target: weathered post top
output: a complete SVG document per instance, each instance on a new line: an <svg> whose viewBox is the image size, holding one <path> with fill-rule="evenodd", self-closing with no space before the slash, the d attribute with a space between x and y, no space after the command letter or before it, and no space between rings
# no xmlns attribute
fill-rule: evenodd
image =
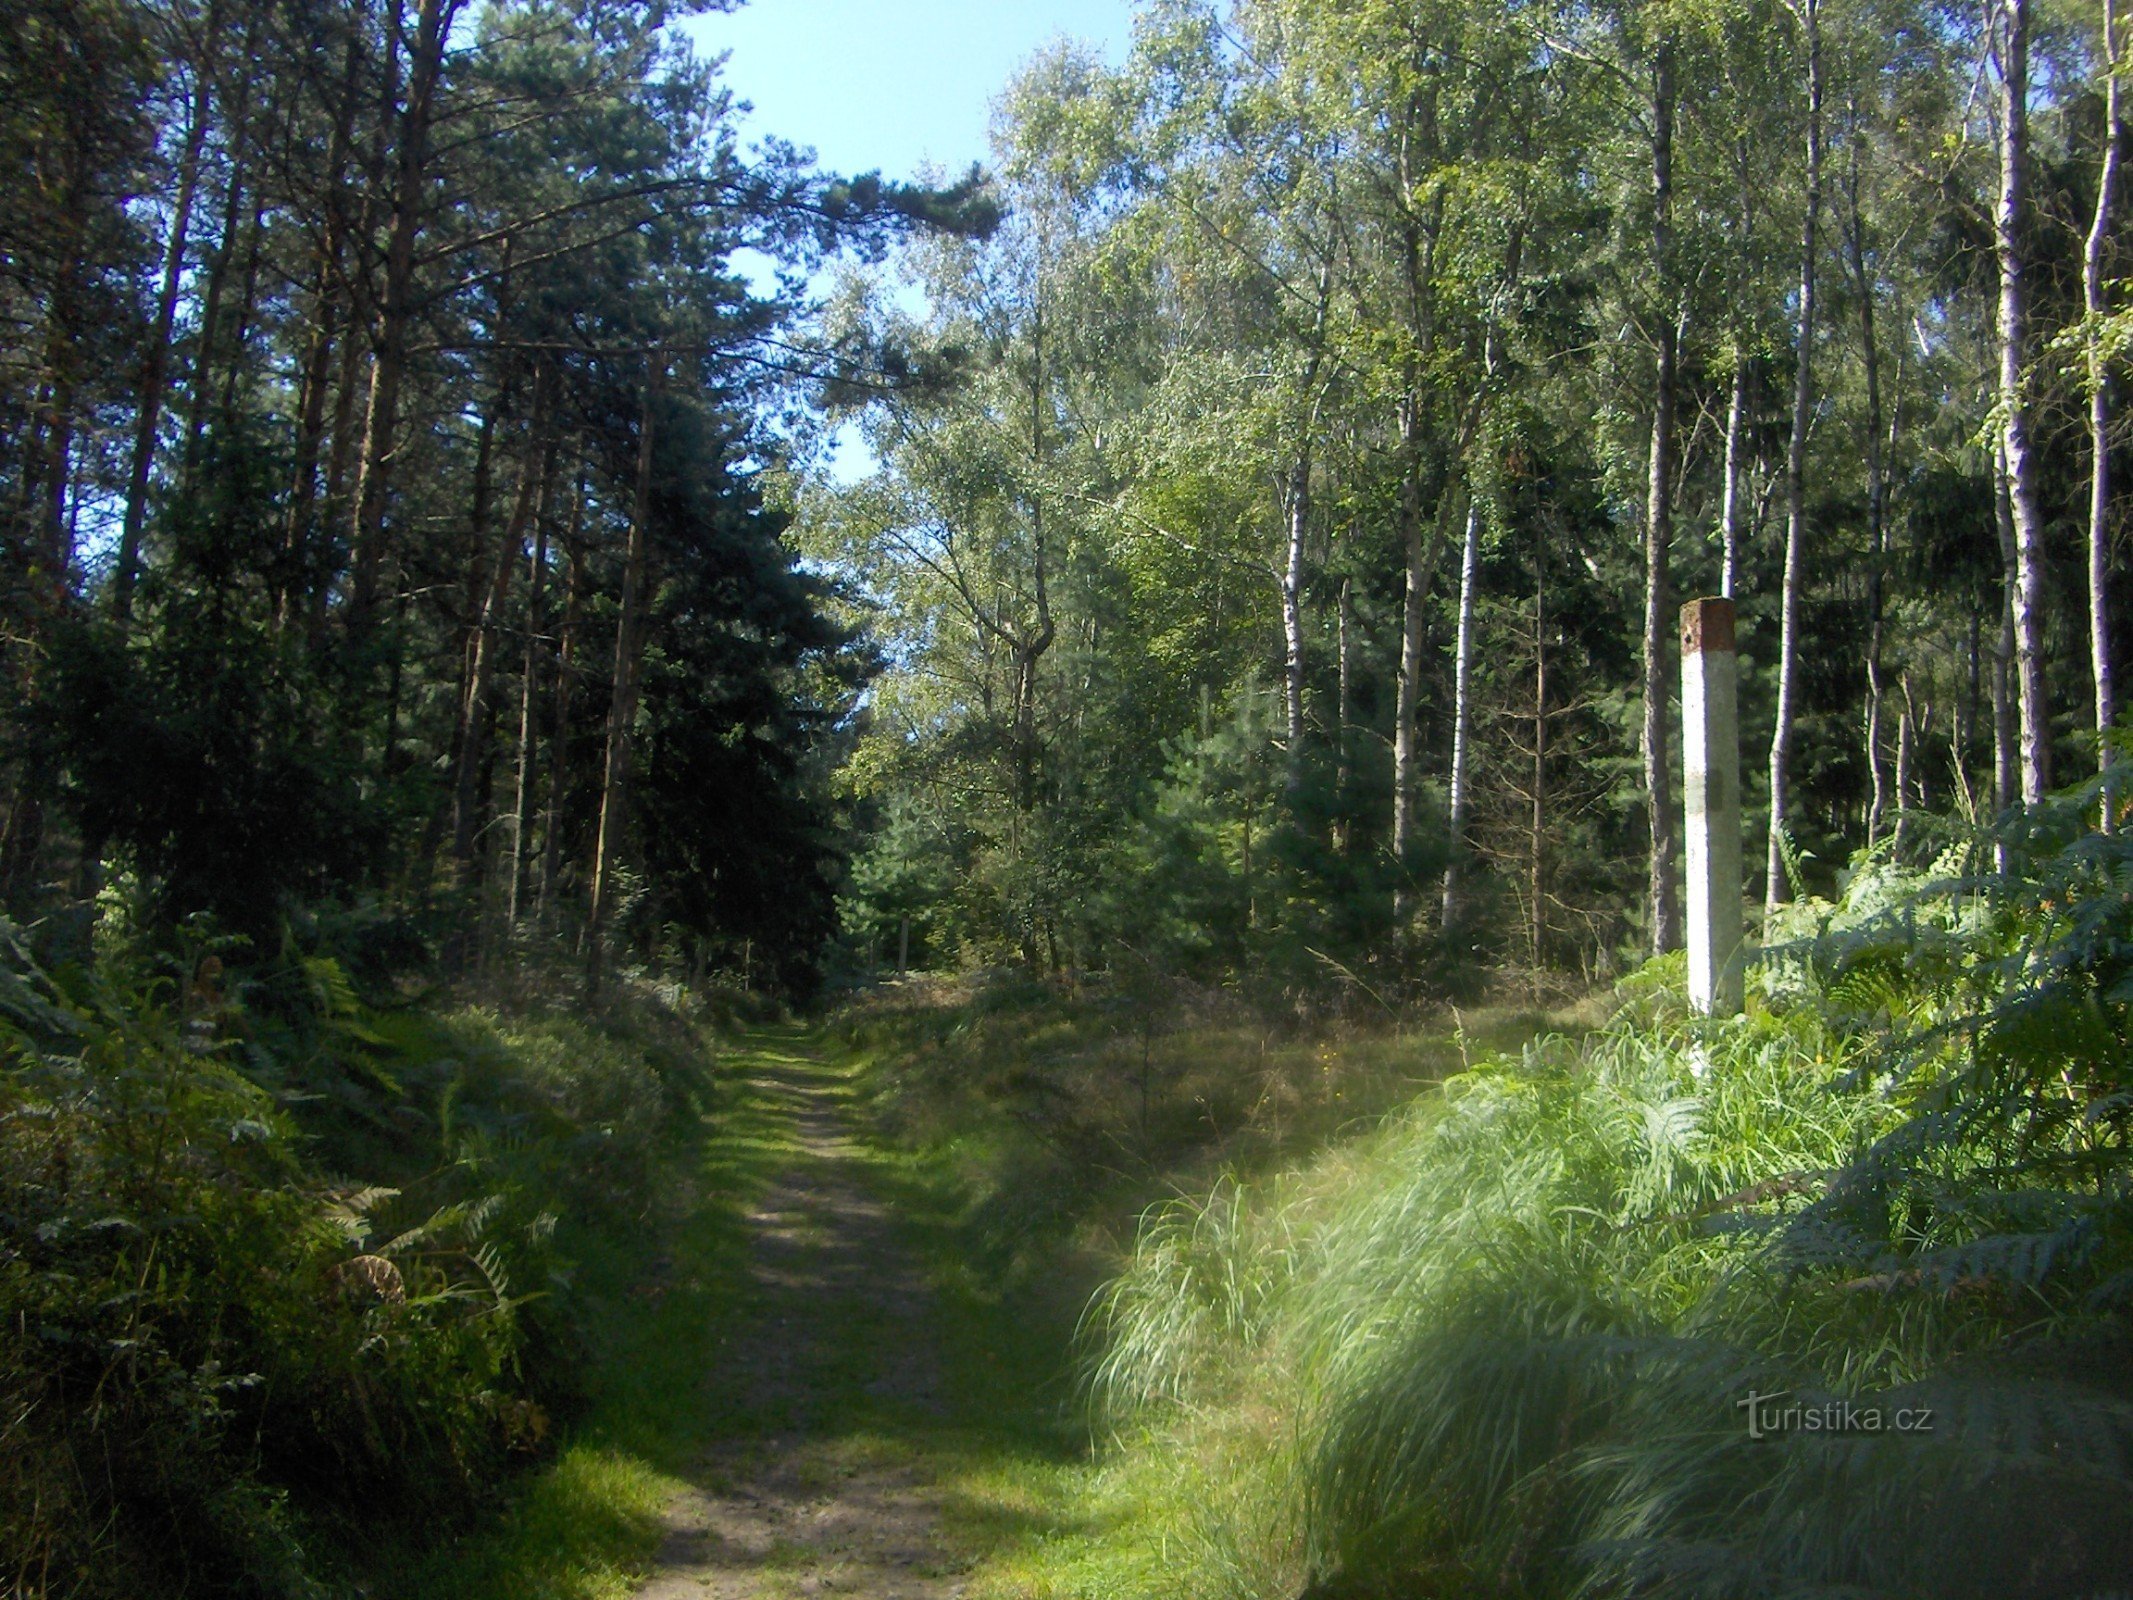
<svg viewBox="0 0 2133 1600"><path fill-rule="evenodd" d="M1707 597L1690 601L1681 610L1684 806L1686 811L1688 991L1692 1009L1718 1017L1738 1013L1744 1002L1744 935L1735 609L1730 599Z"/></svg>
<svg viewBox="0 0 2133 1600"><path fill-rule="evenodd" d="M1732 653L1737 651L1735 606L1731 600L1718 597L1707 597L1689 601L1681 609L1681 641L1683 654L1700 654L1713 651Z"/></svg>

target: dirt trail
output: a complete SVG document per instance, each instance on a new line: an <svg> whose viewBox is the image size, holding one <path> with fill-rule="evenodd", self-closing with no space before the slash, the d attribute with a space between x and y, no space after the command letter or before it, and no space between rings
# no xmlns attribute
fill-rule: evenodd
<svg viewBox="0 0 2133 1600"><path fill-rule="evenodd" d="M920 1431L941 1412L940 1374L928 1328L935 1309L919 1266L901 1246L886 1210L865 1186L862 1153L849 1137L839 1084L794 1043L791 1051L760 1050L748 1059L755 1092L790 1114L795 1155L749 1214L753 1312L725 1351L722 1371L707 1375L702 1398L720 1414L713 1434L723 1437L667 1512L667 1536L640 1600L736 1600L821 1594L865 1596L870 1600L949 1600L964 1588L939 1538L941 1497L922 1452L899 1440L899 1429Z"/></svg>

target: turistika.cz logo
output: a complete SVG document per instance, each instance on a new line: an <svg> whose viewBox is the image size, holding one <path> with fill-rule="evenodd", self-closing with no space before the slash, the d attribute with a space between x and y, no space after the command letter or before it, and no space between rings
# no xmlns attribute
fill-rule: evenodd
<svg viewBox="0 0 2133 1600"><path fill-rule="evenodd" d="M1759 1440L1792 1433L1863 1434L1931 1432L1933 1427L1933 1408L1925 1406L1893 1408L1838 1399L1808 1400L1794 1397L1790 1390L1767 1394L1752 1391L1735 1405L1746 1413L1749 1438Z"/></svg>

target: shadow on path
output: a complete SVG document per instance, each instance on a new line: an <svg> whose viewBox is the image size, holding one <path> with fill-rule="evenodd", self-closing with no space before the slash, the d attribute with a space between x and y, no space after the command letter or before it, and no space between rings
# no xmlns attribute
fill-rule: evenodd
<svg viewBox="0 0 2133 1600"><path fill-rule="evenodd" d="M746 1213L749 1262L748 1304L697 1395L674 1395L674 1404L704 1406L714 1444L687 1475L692 1486L669 1505L654 1573L640 1593L647 1600L751 1600L759 1597L846 1593L876 1600L932 1600L961 1594L964 1585L939 1533L945 1491L920 1441L943 1417L942 1374L935 1333L940 1308L867 1177L867 1153L849 1134L851 1086L794 1032L769 1035L736 1065L754 1098L787 1124L790 1158Z"/></svg>

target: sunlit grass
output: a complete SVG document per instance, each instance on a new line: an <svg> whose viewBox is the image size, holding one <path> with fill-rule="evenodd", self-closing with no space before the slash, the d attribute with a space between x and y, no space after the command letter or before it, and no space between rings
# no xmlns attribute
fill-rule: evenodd
<svg viewBox="0 0 2133 1600"><path fill-rule="evenodd" d="M431 1600L611 1600L631 1593L660 1537L660 1510L683 1485L627 1452L586 1442L571 1445L532 1481L499 1527L421 1566L404 1592Z"/></svg>
<svg viewBox="0 0 2133 1600"><path fill-rule="evenodd" d="M632 1593L663 1537L661 1510L682 1490L715 1422L731 1416L708 1402L707 1388L720 1374L721 1351L747 1309L745 1206L796 1151L789 1116L746 1084L750 1066L793 1059L776 1048L790 1033L752 1036L720 1059L708 1100L698 1105L670 1155L667 1186L642 1230L575 1239L592 1362L591 1410L553 1460L527 1474L502 1520L443 1549L405 1555L379 1575L379 1592L406 1600L603 1600Z"/></svg>
<svg viewBox="0 0 2133 1600"><path fill-rule="evenodd" d="M811 1301L806 1429L786 1467L829 1494L846 1475L917 1473L939 1515L940 1567L973 1600L1204 1600L1296 1594L1304 1578L1293 1510L1269 1485L1268 1462L1293 1450L1292 1420L1275 1404L1230 1403L1113 1439L1094 1432L1084 1407L1075 1335L1091 1293L1117 1267L1133 1214L1221 1157L1273 1163L1285 1152L1321 1150L1326 1171L1358 1160L1341 1130L1372 1127L1382 1111L1483 1053L1530 1038L1538 1018L1506 1008L1421 1028L1273 1038L1242 1027L1168 1027L1148 1043L1160 1098L1144 1125L1134 1073L1143 1047L1083 1015L1041 1015L982 1036L970 1079L953 1082L965 1059L952 1050L921 1064L963 1099L933 1101L917 1124L908 1119L914 1039L831 1029L757 1032L722 1062L715 1099L678 1152L674 1186L645 1234L584 1265L599 1375L594 1407L557 1459L533 1474L502 1524L421 1564L388 1593L406 1600L588 1600L630 1593L662 1541L661 1508L687 1485L719 1492L703 1462L715 1446L734 1472L733 1441L788 1430L790 1403L759 1395L721 1365L722 1349L751 1312L745 1204L800 1155L789 1095L745 1088L749 1073L770 1075L850 1114L848 1155L932 1284L927 1327L943 1386L933 1406L877 1391L885 1312L867 1296L835 1292ZM1003 1210L1002 1189L1030 1175L1028 1126L983 1099L986 1074L1054 1072L1087 1117L1110 1117L1125 1141L1147 1128L1177 1142L1126 1150L1095 1186L1042 1188ZM1230 1077L1248 1081L1249 1098L1217 1110L1237 1126L1209 1147L1193 1100ZM773 1559L760 1576L772 1592L803 1575L797 1555L790 1572ZM649 1272L661 1294L639 1292Z"/></svg>
<svg viewBox="0 0 2133 1600"><path fill-rule="evenodd" d="M984 1014L955 1001L943 1012L848 1027L849 1059L859 1063L859 1099L887 1137L870 1155L871 1172L929 1265L942 1301L942 1358L953 1379L955 1425L924 1442L943 1488L943 1534L964 1563L970 1600L1212 1600L1218 1596L1291 1600L1305 1583L1298 1526L1283 1478L1267 1467L1294 1454L1294 1419L1277 1391L1265 1405L1234 1396L1200 1414L1110 1438L1094 1432L1083 1405L1075 1332L1090 1295L1118 1265L1138 1211L1223 1166L1268 1173L1315 1150L1328 1165L1353 1160L1351 1134L1372 1129L1385 1111L1494 1050L1514 1049L1544 1029L1583 1031L1598 1014L1492 1007L1422 1025L1274 1034L1248 1024L1162 1017L1144 1038L1100 1009L1066 999ZM1059 1156L1047 1137L1096 1151L1093 1181L1046 1184ZM1152 1093L1145 1120L1139 1092L1144 1061Z"/></svg>

